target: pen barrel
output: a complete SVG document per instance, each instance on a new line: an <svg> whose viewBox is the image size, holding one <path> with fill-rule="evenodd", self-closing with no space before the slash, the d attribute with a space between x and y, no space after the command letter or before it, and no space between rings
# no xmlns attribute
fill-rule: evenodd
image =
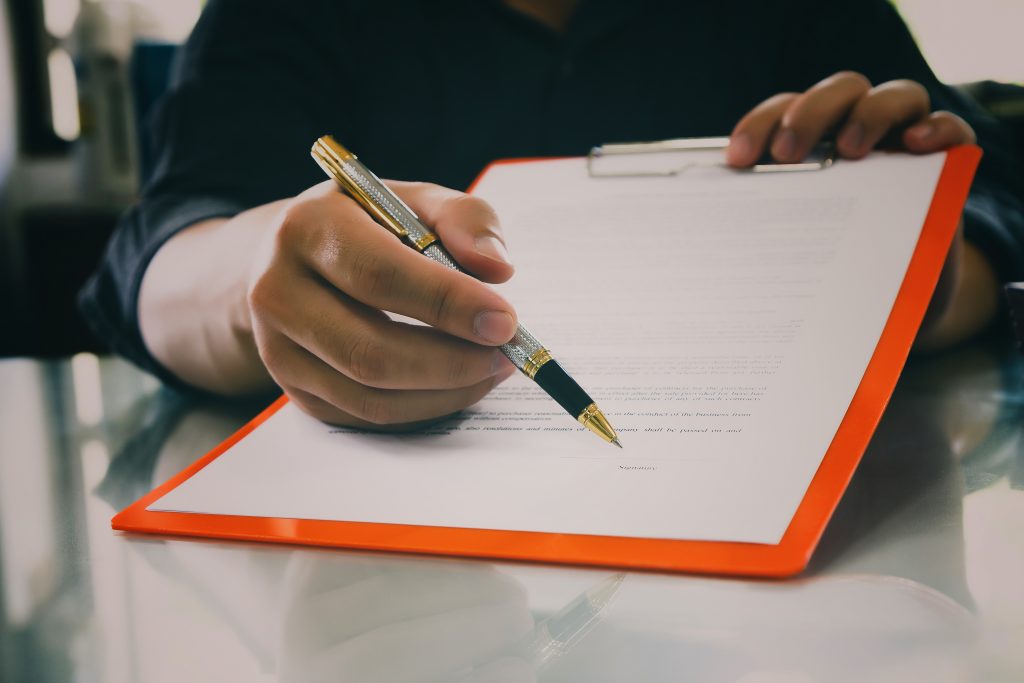
<svg viewBox="0 0 1024 683"><path fill-rule="evenodd" d="M531 369L536 362L539 355L545 353L544 347L529 331L526 327L520 324L509 342L500 346L500 349L515 366L533 380L536 370L531 374ZM464 269L458 264L441 244L435 242L422 251L424 255L438 263L458 272L467 273Z"/></svg>
<svg viewBox="0 0 1024 683"><path fill-rule="evenodd" d="M437 242L437 235L419 219L418 215L374 174L353 155L338 161L345 180L344 184L350 195L390 231L413 247L422 252L431 245Z"/></svg>

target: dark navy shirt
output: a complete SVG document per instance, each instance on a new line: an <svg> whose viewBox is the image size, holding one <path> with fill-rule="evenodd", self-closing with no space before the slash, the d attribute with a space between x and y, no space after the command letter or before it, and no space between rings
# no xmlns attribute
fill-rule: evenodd
<svg viewBox="0 0 1024 683"><path fill-rule="evenodd" d="M100 334L118 352L170 380L143 346L136 311L138 290L147 262L164 241L188 225L293 195L324 179L308 152L319 135L332 132L383 178L429 181L464 189L490 160L509 157L583 154L601 142L728 134L740 117L765 98L783 91L801 91L839 70L859 71L876 83L899 78L917 80L930 91L933 108L955 111L973 126L986 153L966 211L968 236L986 252L1004 279L1024 278L1024 219L1021 185L1004 132L973 104L935 79L895 10L884 0L691 0L583 0L563 33L556 33L492 0L211 0L179 57L170 89L145 127L158 160L137 204L125 214L103 260L81 297L82 308Z"/></svg>

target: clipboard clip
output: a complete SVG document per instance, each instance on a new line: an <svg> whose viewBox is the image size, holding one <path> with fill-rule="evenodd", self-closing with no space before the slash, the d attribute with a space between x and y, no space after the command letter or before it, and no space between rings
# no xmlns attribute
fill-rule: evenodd
<svg viewBox="0 0 1024 683"><path fill-rule="evenodd" d="M728 145L729 137L710 137L706 138L682 138L648 142L626 143L608 143L592 148L587 157L587 173L591 178L610 177L667 177L679 175L691 168L724 166L721 153ZM739 172L768 173L820 171L831 167L835 159L836 151L834 142L825 141L814 147L805 161L794 163L776 163L766 159L746 169L734 169ZM619 164L619 170L603 170L599 168L604 160L623 159L628 156L647 156L644 164Z"/></svg>

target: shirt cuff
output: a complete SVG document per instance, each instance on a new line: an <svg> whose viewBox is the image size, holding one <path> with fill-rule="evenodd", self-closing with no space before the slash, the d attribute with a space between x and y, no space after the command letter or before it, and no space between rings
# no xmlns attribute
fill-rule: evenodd
<svg viewBox="0 0 1024 683"><path fill-rule="evenodd" d="M192 391L197 391L163 366L150 352L143 341L138 316L138 299L143 277L150 262L158 250L177 233L204 220L231 217L249 208L238 201L216 197L180 197L166 196L147 201L144 208L136 205L124 215L109 243L100 266L79 293L79 306L94 332L117 353L174 388ZM182 276L188 277L188 270L183 270Z"/></svg>

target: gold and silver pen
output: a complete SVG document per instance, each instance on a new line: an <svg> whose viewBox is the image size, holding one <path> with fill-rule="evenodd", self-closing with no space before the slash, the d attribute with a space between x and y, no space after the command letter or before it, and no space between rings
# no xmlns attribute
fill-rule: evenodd
<svg viewBox="0 0 1024 683"><path fill-rule="evenodd" d="M420 221L417 215L353 154L328 135L315 141L311 154L319 166L331 177L379 223L408 245L432 260L450 269L465 273L444 248L434 233ZM499 348L517 368L540 387L581 424L607 442L622 447L617 435L605 416L587 394L552 357L550 353L521 323L511 340Z"/></svg>

